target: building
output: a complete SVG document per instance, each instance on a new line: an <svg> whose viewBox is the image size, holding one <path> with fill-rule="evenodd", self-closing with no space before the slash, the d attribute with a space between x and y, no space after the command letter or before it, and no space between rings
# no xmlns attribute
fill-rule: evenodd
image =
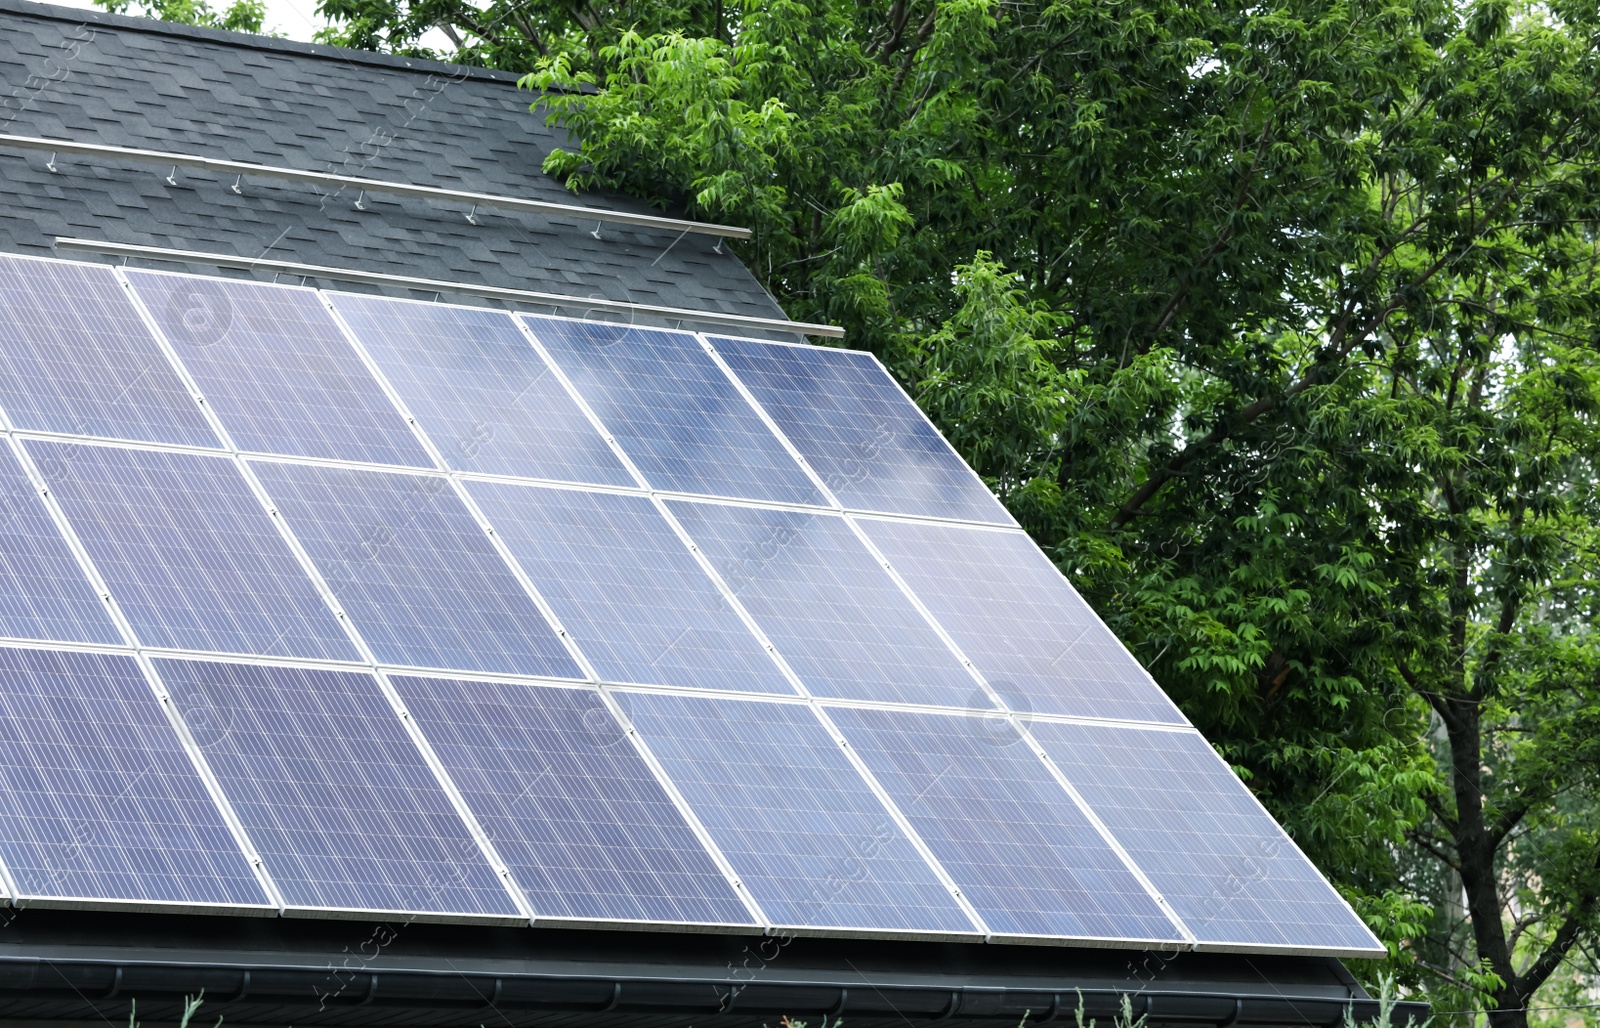
<svg viewBox="0 0 1600 1028"><path fill-rule="evenodd" d="M53 1024L175 1020L187 995L230 1025L739 1024L846 1017L852 1025L1040 1023L1130 1010L1154 1024L1334 1024L1377 1007L1338 961L1382 948L869 358L794 345L828 326L794 326L720 241L735 230L674 220L621 196L572 196L537 171L556 139L503 74L0 0L0 59L8 91L0 149L0 409L4 410L0 697L0 1018Z"/></svg>

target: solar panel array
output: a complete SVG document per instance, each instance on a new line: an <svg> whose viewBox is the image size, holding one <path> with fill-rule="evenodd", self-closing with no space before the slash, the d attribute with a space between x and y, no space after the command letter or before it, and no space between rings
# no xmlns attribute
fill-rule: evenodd
<svg viewBox="0 0 1600 1028"><path fill-rule="evenodd" d="M0 778L0 885L12 903L552 924L646 924L829 934L1355 954L1382 952L1375 939L870 354L21 257L0 257Z"/></svg>

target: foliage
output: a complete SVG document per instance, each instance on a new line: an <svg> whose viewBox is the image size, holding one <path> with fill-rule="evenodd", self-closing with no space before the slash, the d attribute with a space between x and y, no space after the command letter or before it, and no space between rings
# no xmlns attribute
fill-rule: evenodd
<svg viewBox="0 0 1600 1028"><path fill-rule="evenodd" d="M219 11L213 8L204 0L93 0L96 4L110 13L145 17L203 27L262 34L267 11L265 0L234 0L225 8Z"/></svg>

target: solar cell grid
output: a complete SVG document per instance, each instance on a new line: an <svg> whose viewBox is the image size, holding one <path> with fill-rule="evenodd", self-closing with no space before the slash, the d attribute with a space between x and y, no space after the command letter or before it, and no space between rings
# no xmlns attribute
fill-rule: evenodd
<svg viewBox="0 0 1600 1028"><path fill-rule="evenodd" d="M29 440L24 443L142 645L254 655L355 660L359 655L231 459L193 454Z"/></svg>
<svg viewBox="0 0 1600 1028"><path fill-rule="evenodd" d="M713 336L709 341L843 505L850 508L1008 524L1014 523L1007 512L871 354L828 347L804 347Z"/></svg>
<svg viewBox="0 0 1600 1028"><path fill-rule="evenodd" d="M813 694L835 698L961 706L989 706L979 686L840 516L671 500L667 505L715 566L732 593L739 599Z"/></svg>
<svg viewBox="0 0 1600 1028"><path fill-rule="evenodd" d="M254 460L252 467L381 664L574 678L585 677L538 608L444 478Z"/></svg>
<svg viewBox="0 0 1600 1028"><path fill-rule="evenodd" d="M793 694L791 685L652 502L644 497L471 481L468 490L603 680Z"/></svg>
<svg viewBox="0 0 1600 1028"><path fill-rule="evenodd" d="M992 930L1004 934L1182 942L1180 933L1019 734L1004 723L976 717L832 707L829 714Z"/></svg>
<svg viewBox="0 0 1600 1028"><path fill-rule="evenodd" d="M523 319L652 486L661 490L821 505L826 502L794 459L692 335L605 323L573 321L524 315Z"/></svg>
<svg viewBox="0 0 1600 1028"><path fill-rule="evenodd" d="M10 447L0 443L0 633L10 638L109 643L122 642L121 635Z"/></svg>
<svg viewBox="0 0 1600 1028"><path fill-rule="evenodd" d="M131 271L129 279L239 449L250 451L432 468L431 459L360 359L315 291L232 280Z"/></svg>
<svg viewBox="0 0 1600 1028"><path fill-rule="evenodd" d="M617 692L619 703L773 924L782 926L971 933L975 928L809 708L804 705Z"/></svg>
<svg viewBox="0 0 1600 1028"><path fill-rule="evenodd" d="M180 708L208 710L213 728L198 742L289 908L311 910L352 910L465 918L518 918L519 912L372 677L361 673L158 659L158 672Z"/></svg>
<svg viewBox="0 0 1600 1028"><path fill-rule="evenodd" d="M449 467L459 470L586 483L632 486L637 483L506 312L333 293L334 306L432 440Z"/></svg>
<svg viewBox="0 0 1600 1028"><path fill-rule="evenodd" d="M394 676L392 682L521 887L537 917L747 925L753 923L748 912L596 693L580 690Z"/></svg>
<svg viewBox="0 0 1600 1028"><path fill-rule="evenodd" d="M0 851L24 898L237 907L267 905L269 901L132 657L0 648Z"/></svg>
<svg viewBox="0 0 1600 1028"><path fill-rule="evenodd" d="M0 403L13 426L33 430L211 447L220 445L204 416L110 268L0 255Z"/></svg>
<svg viewBox="0 0 1600 1028"><path fill-rule="evenodd" d="M1194 733L1104 726L1035 722L1030 731L1202 943L1319 947L1382 954L1384 949L1203 738Z"/></svg>
<svg viewBox="0 0 1600 1028"><path fill-rule="evenodd" d="M1034 711L1102 718L1184 724L1183 716L1030 538L1021 533L862 518L858 524L986 678L1014 703L1020 700Z"/></svg>

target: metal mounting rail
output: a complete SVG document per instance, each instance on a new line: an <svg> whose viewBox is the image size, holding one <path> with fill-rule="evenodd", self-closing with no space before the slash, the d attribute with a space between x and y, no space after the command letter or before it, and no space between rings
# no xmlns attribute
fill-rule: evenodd
<svg viewBox="0 0 1600 1028"><path fill-rule="evenodd" d="M737 239L750 239L752 232L747 228L592 208L581 206L378 180L330 173L314 172L177 153L0 133L0 146L49 152L138 161L210 171L228 175L259 177L318 184L363 191L543 214L681 233L690 233Z"/></svg>
<svg viewBox="0 0 1600 1028"><path fill-rule="evenodd" d="M306 277L493 298L571 309L600 310L625 314L643 314L669 319L749 329L762 329L829 338L844 338L844 329L836 326L660 306L485 285L481 285L299 263L265 257L251 258L207 252L67 237L55 237L55 246L60 249L169 262L252 270L266 270Z"/></svg>

